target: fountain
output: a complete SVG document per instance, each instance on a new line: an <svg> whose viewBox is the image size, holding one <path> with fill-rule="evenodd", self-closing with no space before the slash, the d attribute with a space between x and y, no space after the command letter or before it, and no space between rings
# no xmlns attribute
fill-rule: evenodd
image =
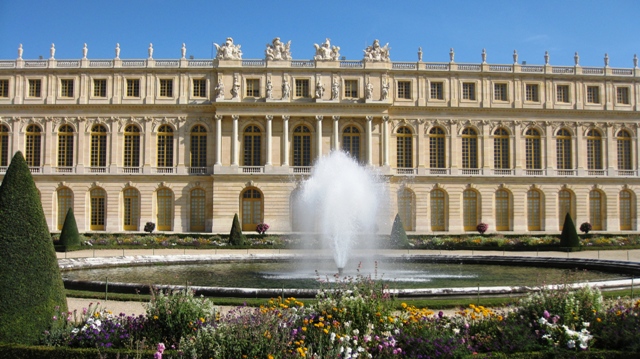
<svg viewBox="0 0 640 359"><path fill-rule="evenodd" d="M378 223L387 221L382 209L386 196L385 185L378 174L371 169L358 164L352 157L342 151L333 151L327 156L320 158L313 168L311 177L302 184L301 193L297 198L296 208L301 208L301 213L296 213L296 220L300 228L306 233L317 233L322 243L331 250L339 275L343 275L343 270L348 261L355 243L363 238L373 245L379 228Z"/></svg>

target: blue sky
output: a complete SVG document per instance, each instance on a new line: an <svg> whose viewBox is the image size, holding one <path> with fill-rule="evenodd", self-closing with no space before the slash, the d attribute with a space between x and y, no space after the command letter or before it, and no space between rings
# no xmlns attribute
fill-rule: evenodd
<svg viewBox="0 0 640 359"><path fill-rule="evenodd" d="M341 55L351 60L360 60L365 47L378 38L382 44L389 42L391 61L417 61L417 47L422 46L424 62L447 62L450 47L455 48L456 62L480 63L482 49L486 48L489 63L505 64L512 63L513 49L519 50L519 61L525 60L529 64L543 64L545 51L549 51L551 65L573 65L573 53L579 51L581 66L603 66L604 53L609 53L611 67L632 67L633 54L640 53L640 40L637 17L640 12L640 0L551 0L529 1L514 0L494 1L466 0L432 1L426 0L376 1L344 0L307 1L257 1L95 0L0 0L0 59L16 59L18 44L23 43L25 59L48 58L51 42L56 44L56 59L77 59L82 57L82 45L87 42L89 59L113 59L115 43L120 43L122 58L146 58L149 43L154 43L154 59L179 59L181 43L187 43L187 54L199 59L212 58L213 42L222 44L228 36L242 46L245 59L264 58L265 45L278 35L284 42L292 40L291 51L294 59L311 59L314 54L313 43L321 43L327 36L334 45L341 46Z"/></svg>

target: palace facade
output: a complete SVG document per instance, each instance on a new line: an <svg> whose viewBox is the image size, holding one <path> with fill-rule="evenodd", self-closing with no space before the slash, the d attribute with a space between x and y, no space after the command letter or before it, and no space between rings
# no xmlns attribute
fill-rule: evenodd
<svg viewBox="0 0 640 359"><path fill-rule="evenodd" d="M257 223L269 223L272 232L297 232L293 202L300 182L310 175L315 159L334 150L346 151L364 166L375 167L387 178L390 213L399 213L408 233L461 233L474 230L478 222L488 223L490 232L517 233L558 233L568 211L576 223L590 222L595 231L616 232L637 231L639 178L640 72L635 58L633 68L610 68L606 56L604 67L581 67L577 53L573 66L551 66L547 54L543 65L520 65L515 52L513 64L488 64L483 50L481 63L456 63L452 49L449 63L423 62L421 50L417 62L391 62L388 47L376 41L366 49L363 60L345 60L328 40L316 47L314 60L291 60L290 45L276 38L267 46L264 59L246 60L231 38L218 48L216 59L188 59L183 45L181 59L154 59L151 44L148 59L121 59L118 45L113 59L88 59L86 44L81 59L57 60L53 44L50 59L24 60L21 46L16 60L0 60L0 180L16 150L23 152L35 179L51 231L60 230L68 208L73 208L80 231L141 231L147 221L155 222L159 231L227 233L237 212L245 230L254 231Z"/></svg>

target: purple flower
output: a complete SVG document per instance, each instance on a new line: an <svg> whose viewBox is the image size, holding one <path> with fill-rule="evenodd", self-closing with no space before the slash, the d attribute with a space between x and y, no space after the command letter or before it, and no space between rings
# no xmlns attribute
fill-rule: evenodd
<svg viewBox="0 0 640 359"><path fill-rule="evenodd" d="M548 319L550 316L550 314L546 309L543 313L543 317L546 319Z"/></svg>

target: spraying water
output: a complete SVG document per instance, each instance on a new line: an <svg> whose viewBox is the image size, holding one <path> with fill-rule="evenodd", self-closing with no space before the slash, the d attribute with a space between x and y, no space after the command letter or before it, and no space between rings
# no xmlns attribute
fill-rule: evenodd
<svg viewBox="0 0 640 359"><path fill-rule="evenodd" d="M320 236L320 240L332 250L334 261L340 273L347 263L352 249L359 238L373 241L380 221L380 216L382 200L385 196L385 187L378 176L372 170L360 165L351 157L341 151L333 151L330 155L320 158L314 167L310 178L302 184L302 191L298 199L298 208L301 212L295 214L303 231L310 233L316 233Z"/></svg>

